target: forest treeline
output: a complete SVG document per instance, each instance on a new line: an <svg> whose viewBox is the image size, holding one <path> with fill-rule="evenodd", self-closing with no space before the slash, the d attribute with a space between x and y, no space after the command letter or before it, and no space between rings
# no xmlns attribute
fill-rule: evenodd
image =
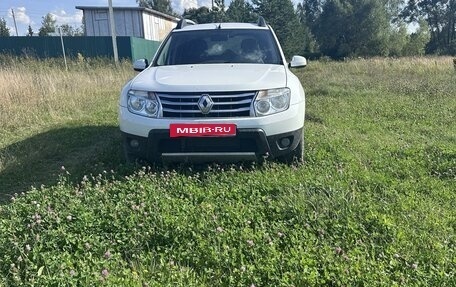
<svg viewBox="0 0 456 287"><path fill-rule="evenodd" d="M450 55L456 55L456 0L304 0L295 6L291 0L234 0L226 7L223 0L214 0L212 7L202 7L185 10L182 16L200 23L237 21L244 22L254 22L261 14L274 29L280 41L287 56L295 54L314 55L325 55L333 58L383 56L411 56L427 54ZM148 7L167 13L173 13L169 0L138 0L139 6Z"/></svg>
<svg viewBox="0 0 456 287"><path fill-rule="evenodd" d="M456 0L304 0L296 5L290 0L212 0L212 6L187 9L181 15L174 12L170 0L137 0L138 5L168 14L193 20L198 23L225 22L255 22L260 14L273 27L287 57L297 54L313 57L328 56L332 58L387 56L393 57L408 56L418 56L426 54L443 55L456 55ZM44 36L55 30L55 20L48 14L43 19L39 35ZM82 35L83 27L75 28L62 24L63 35ZM9 36L10 32L4 19L0 19L0 36ZM28 35L32 36L34 33L29 25ZM225 6L226 1L229 5Z"/></svg>

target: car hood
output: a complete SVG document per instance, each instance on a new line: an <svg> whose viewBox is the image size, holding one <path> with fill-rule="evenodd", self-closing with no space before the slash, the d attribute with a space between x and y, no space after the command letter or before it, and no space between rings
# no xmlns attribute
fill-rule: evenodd
<svg viewBox="0 0 456 287"><path fill-rule="evenodd" d="M286 87L286 68L281 65L255 64L206 64L204 65L190 65L168 66L151 67L143 71L131 81L130 89L163 92L190 92L221 91L240 91L265 89Z"/></svg>

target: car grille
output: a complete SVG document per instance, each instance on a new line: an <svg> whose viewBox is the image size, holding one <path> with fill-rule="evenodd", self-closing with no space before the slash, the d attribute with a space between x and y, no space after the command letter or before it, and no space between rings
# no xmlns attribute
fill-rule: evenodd
<svg viewBox="0 0 456 287"><path fill-rule="evenodd" d="M257 92L252 91L248 92L233 92L183 93L156 93L162 106L162 118L209 118L232 117L247 117L251 116L250 110L251 112L252 103ZM205 114L202 113L198 106L198 102L203 95L209 95L213 102L213 106L209 113Z"/></svg>

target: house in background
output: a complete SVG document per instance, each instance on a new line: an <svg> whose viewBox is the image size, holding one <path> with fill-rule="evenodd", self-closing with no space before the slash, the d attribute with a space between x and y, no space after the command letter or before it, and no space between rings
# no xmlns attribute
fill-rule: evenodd
<svg viewBox="0 0 456 287"><path fill-rule="evenodd" d="M162 41L171 30L176 26L179 19L175 17L151 9L140 7L113 7L116 36L129 36L141 38L148 40L158 41ZM85 24L85 36L111 36L110 29L109 12L107 7L76 6L76 9L82 10Z"/></svg>

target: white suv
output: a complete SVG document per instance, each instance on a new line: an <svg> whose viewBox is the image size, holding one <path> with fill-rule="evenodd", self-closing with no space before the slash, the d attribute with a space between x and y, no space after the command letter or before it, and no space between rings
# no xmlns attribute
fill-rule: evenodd
<svg viewBox="0 0 456 287"><path fill-rule="evenodd" d="M124 86L119 100L119 118L125 154L127 161L142 159L152 162L171 161L230 161L259 160L269 157L286 162L303 161L303 132L305 108L305 95L299 79L288 69L306 66L306 59L296 55L288 65L277 38L261 16L257 24L236 23L196 24L187 20L181 20L163 42L150 65L145 58L134 62L134 69L141 72Z"/></svg>

